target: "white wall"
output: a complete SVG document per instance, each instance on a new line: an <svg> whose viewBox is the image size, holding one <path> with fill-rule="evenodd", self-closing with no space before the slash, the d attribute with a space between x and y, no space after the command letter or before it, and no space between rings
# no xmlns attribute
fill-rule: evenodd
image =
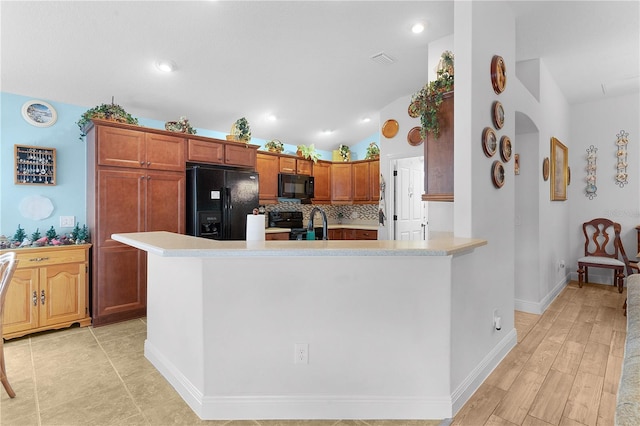
<svg viewBox="0 0 640 426"><path fill-rule="evenodd" d="M640 225L639 197L640 182L640 120L640 95L636 93L629 95L604 99L600 101L584 103L572 106L570 117L571 127L570 131L571 143L569 162L572 173L572 179L568 192L571 205L569 227L570 254L567 259L567 267L573 279L577 280L577 258L583 255L583 247L582 223L597 217L609 218L621 224L623 245L628 256L633 259L637 253L636 233L635 226ZM628 132L628 163L629 183L621 188L615 184L614 175L616 171L616 135L622 130ZM597 196L591 200L585 196L586 176L586 149L591 145L597 146ZM590 281L611 284L612 280L610 271L601 269L590 269L589 274Z"/></svg>
<svg viewBox="0 0 640 426"><path fill-rule="evenodd" d="M456 84L455 89L455 185L454 230L455 236L487 239L488 245L476 251L461 265L467 273L454 274L453 299L459 302L452 311L452 333L457 338L452 343L452 388L455 392L465 386L480 366L486 365L491 356L513 329L514 293L514 193L513 159L505 164L506 178L504 186L500 190L494 187L490 178L491 164L499 157L486 158L481 147L481 136L484 128L491 125L491 111L493 100L500 100L505 108L505 125L497 134L499 139L504 134L514 140L514 96L512 83L508 81L505 92L497 96L493 91L489 70L493 55L500 54L506 62L508 78L513 79L515 72L515 19L509 8L500 2L455 2L454 43ZM492 327L493 309L498 310L503 319L503 330L498 332ZM462 350L462 340L476 348L473 352ZM486 25L497 22L501 25Z"/></svg>

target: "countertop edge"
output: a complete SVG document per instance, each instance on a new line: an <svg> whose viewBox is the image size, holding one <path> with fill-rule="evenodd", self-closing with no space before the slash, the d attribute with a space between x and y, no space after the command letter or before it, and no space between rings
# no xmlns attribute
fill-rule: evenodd
<svg viewBox="0 0 640 426"><path fill-rule="evenodd" d="M117 241L162 257L259 257L282 256L307 257L319 256L323 257L338 256L447 256L463 254L488 243L484 240L452 237L425 241L354 240L321 241L218 241L161 231L157 232L125 233L113 234L112 238Z"/></svg>

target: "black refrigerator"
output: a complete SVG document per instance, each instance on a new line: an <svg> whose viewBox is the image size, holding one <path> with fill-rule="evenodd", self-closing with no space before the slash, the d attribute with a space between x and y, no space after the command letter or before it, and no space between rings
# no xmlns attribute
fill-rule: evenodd
<svg viewBox="0 0 640 426"><path fill-rule="evenodd" d="M187 175L186 189L186 232L190 235L219 240L246 240L246 229L247 215L252 213L259 204L259 182L258 173L246 170L235 170L220 168L214 166L189 164L186 171Z"/></svg>

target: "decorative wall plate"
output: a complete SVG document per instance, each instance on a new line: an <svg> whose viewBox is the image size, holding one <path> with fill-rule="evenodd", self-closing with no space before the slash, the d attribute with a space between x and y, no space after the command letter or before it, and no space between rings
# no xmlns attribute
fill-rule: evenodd
<svg viewBox="0 0 640 426"><path fill-rule="evenodd" d="M496 188L500 188L504 185L505 177L505 170L503 164L499 161L494 161L492 165L492 171L491 169L492 179L493 184Z"/></svg>
<svg viewBox="0 0 640 426"><path fill-rule="evenodd" d="M398 132L399 128L399 123L394 119L390 119L386 121L385 122L382 127L382 134L387 138L391 138L395 137Z"/></svg>
<svg viewBox="0 0 640 426"><path fill-rule="evenodd" d="M57 112L49 103L39 100L31 100L24 103L22 107L22 117L30 124L37 127L48 127L53 125L57 120Z"/></svg>
<svg viewBox="0 0 640 426"><path fill-rule="evenodd" d="M408 133L407 136L407 140L410 145L414 146L418 146L424 142L424 139L422 139L421 132L421 127L419 126L415 126L417 127L413 127Z"/></svg>
<svg viewBox="0 0 640 426"><path fill-rule="evenodd" d="M490 127L486 127L483 132L482 141L483 151L487 157L491 157L496 153L498 143L496 134Z"/></svg>
<svg viewBox="0 0 640 426"><path fill-rule="evenodd" d="M500 142L500 152L502 160L506 163L506 162L510 161L512 154L512 145L509 137L505 135L501 137Z"/></svg>
<svg viewBox="0 0 640 426"><path fill-rule="evenodd" d="M506 66L502 57L498 55L494 55L492 59L491 64L491 79L493 88L496 94L500 94L505 90L507 78L506 71Z"/></svg>
<svg viewBox="0 0 640 426"><path fill-rule="evenodd" d="M498 130L502 128L504 124L504 110L502 105L500 101L495 101L493 104L493 109L492 107L493 112L492 116L494 125Z"/></svg>
<svg viewBox="0 0 640 426"><path fill-rule="evenodd" d="M547 157L545 157L543 161L543 167L542 169L543 173L543 177L544 181L547 181L549 177L550 167L549 158Z"/></svg>

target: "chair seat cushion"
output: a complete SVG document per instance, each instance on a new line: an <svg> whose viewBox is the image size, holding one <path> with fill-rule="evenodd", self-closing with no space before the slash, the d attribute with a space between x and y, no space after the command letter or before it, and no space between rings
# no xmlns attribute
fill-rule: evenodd
<svg viewBox="0 0 640 426"><path fill-rule="evenodd" d="M624 262L617 259L605 257L595 256L586 256L578 259L578 263L584 263L599 264L608 266L621 267L625 266Z"/></svg>

